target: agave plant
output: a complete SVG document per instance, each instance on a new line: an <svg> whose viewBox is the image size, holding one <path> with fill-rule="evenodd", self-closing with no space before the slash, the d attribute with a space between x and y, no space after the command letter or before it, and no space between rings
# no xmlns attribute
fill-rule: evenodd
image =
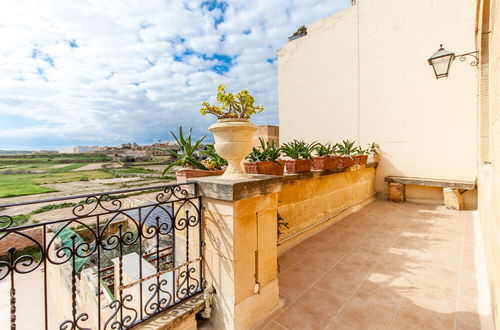
<svg viewBox="0 0 500 330"><path fill-rule="evenodd" d="M314 149L316 152L317 156L321 156L319 157L325 156L329 156L335 154L337 149L338 144L333 145L330 143L325 144L317 143L317 144Z"/></svg>
<svg viewBox="0 0 500 330"><path fill-rule="evenodd" d="M315 149L318 143L314 142L309 144L303 141L294 140L288 143L284 143L281 148L284 155L289 157L294 160L305 159L312 159L312 153Z"/></svg>
<svg viewBox="0 0 500 330"><path fill-rule="evenodd" d="M197 169L208 170L205 166L194 157L194 153L197 149L206 136L204 136L200 139L193 143L192 140L192 128L190 128L189 133L186 138L184 135L182 125L179 128L178 136L171 131L172 135L176 141L180 149L179 152L173 150L167 149L160 149L169 152L173 156L178 159L174 162L169 164L164 170L162 175L165 176L167 172L171 170L175 166L185 166Z"/></svg>
<svg viewBox="0 0 500 330"><path fill-rule="evenodd" d="M370 149L364 149L360 146L358 146L358 147L354 149L354 154L357 155L368 155L370 153Z"/></svg>
<svg viewBox="0 0 500 330"><path fill-rule="evenodd" d="M206 145L205 149L201 152L207 155L207 159L201 162L206 167L210 169L220 169L224 166L227 166L228 164L227 160L226 160L219 155L216 151L214 145L210 144L211 145Z"/></svg>
<svg viewBox="0 0 500 330"><path fill-rule="evenodd" d="M343 140L342 144L338 144L338 151L342 156L349 157L350 157L357 152L356 151L357 147L354 147L355 143L355 141L347 140Z"/></svg>
<svg viewBox="0 0 500 330"><path fill-rule="evenodd" d="M381 146L377 143L373 142L372 143L367 146L369 146L368 148L369 152L378 152L378 151L380 147Z"/></svg>
<svg viewBox="0 0 500 330"><path fill-rule="evenodd" d="M265 141L259 136L260 146L256 147L253 147L252 152L247 156L247 160L251 162L264 161L271 161L282 166L282 164L277 161L281 155L282 151L281 149L275 141Z"/></svg>

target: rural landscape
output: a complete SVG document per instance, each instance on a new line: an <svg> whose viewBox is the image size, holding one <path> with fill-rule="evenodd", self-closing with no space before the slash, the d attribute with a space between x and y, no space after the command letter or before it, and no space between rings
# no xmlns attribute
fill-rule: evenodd
<svg viewBox="0 0 500 330"><path fill-rule="evenodd" d="M126 161L130 159L115 160L106 154L98 153L81 153L77 154L53 153L34 153L30 154L0 155L0 204L9 204L32 200L47 199L63 196L123 189L168 182L174 178L168 176L162 177L162 172L165 166L166 158L160 156L147 161ZM55 212L47 212L71 207L79 204L80 200L70 202L55 204L49 202L30 206L22 206L9 208L9 215L13 216L17 225L25 225L42 221L48 217L53 216Z"/></svg>

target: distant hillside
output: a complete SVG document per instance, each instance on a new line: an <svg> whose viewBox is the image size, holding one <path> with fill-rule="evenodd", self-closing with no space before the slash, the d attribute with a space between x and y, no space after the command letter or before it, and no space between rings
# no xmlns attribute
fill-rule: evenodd
<svg viewBox="0 0 500 330"><path fill-rule="evenodd" d="M31 154L35 152L33 151L15 150L0 150L0 155L14 155L27 154Z"/></svg>

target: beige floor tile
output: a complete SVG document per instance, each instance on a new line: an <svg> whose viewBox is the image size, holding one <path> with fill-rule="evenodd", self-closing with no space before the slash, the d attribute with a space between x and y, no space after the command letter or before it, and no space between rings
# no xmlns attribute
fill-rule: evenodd
<svg viewBox="0 0 500 330"><path fill-rule="evenodd" d="M381 201L376 201L353 215L346 218L300 244L294 252L298 255L285 257L285 263L293 263L286 272L280 275L280 288L284 296L292 297L290 307L284 310L275 321L279 325L292 329L423 329L453 329L455 325L457 329L477 329L479 325L478 315L474 313L477 307L477 289L474 258L474 236L467 232L473 230L471 212L450 211L441 206L405 203L399 204ZM303 281L308 283L315 282L313 287L304 286ZM328 313L339 311L334 317ZM298 269L301 264L307 271Z"/></svg>
<svg viewBox="0 0 500 330"><path fill-rule="evenodd" d="M312 285L323 273L323 272L309 267L305 267L300 265L295 265L286 271L279 274L278 278L280 290L280 295L281 295L293 301L298 297L304 293L306 289Z"/></svg>
<svg viewBox="0 0 500 330"><path fill-rule="evenodd" d="M344 301L344 300L335 295L313 287L309 289L277 318L275 321L289 329L324 329L336 314Z"/></svg>

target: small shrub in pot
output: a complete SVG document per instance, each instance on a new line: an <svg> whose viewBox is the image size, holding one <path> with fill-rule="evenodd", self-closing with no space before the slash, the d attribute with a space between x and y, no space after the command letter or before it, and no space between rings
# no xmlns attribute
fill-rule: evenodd
<svg viewBox="0 0 500 330"><path fill-rule="evenodd" d="M368 162L373 163L379 162L380 158L380 153L379 155L380 148L379 144L374 142L370 144L369 145L368 149L369 153Z"/></svg>
<svg viewBox="0 0 500 330"><path fill-rule="evenodd" d="M309 144L304 141L293 140L293 141L283 144L281 148L282 148L282 154L292 159L285 161L285 169L288 174L297 173L310 172L312 165L312 153L316 147L317 141Z"/></svg>
<svg viewBox="0 0 500 330"><path fill-rule="evenodd" d="M253 148L251 153L247 157L247 162L243 163L247 174L252 174L283 175L284 167L280 159L281 153L281 148L274 141L268 142L269 141L264 142L263 138L259 138L260 146Z"/></svg>
<svg viewBox="0 0 500 330"><path fill-rule="evenodd" d="M367 164L368 157L369 151L364 149L359 146L355 149L355 151L353 156L354 164L355 165L363 165Z"/></svg>
<svg viewBox="0 0 500 330"><path fill-rule="evenodd" d="M355 146L354 148L355 142L356 141L347 140L343 140L342 144L338 144L338 152L341 156L340 160L341 164L340 166L346 168L350 167L350 166L354 165L354 161L353 156L355 152L356 148Z"/></svg>
<svg viewBox="0 0 500 330"><path fill-rule="evenodd" d="M219 170L211 170L208 168L194 156L195 152L199 147L201 142L205 139L206 135L193 143L192 140L192 127L189 131L189 134L185 137L182 126L179 127L178 135L172 132L171 133L178 145L180 150L178 152L170 149L160 149L166 151L176 158L177 160L167 165L163 172L162 176L166 177L171 169L176 166L184 167L176 171L177 182L186 182L187 178L220 175L225 171Z"/></svg>
<svg viewBox="0 0 500 330"><path fill-rule="evenodd" d="M329 143L325 144L318 143L315 148L316 156L312 156L313 162L313 170L327 170L334 169L338 167L340 162L340 156L335 156L337 145L333 145Z"/></svg>

